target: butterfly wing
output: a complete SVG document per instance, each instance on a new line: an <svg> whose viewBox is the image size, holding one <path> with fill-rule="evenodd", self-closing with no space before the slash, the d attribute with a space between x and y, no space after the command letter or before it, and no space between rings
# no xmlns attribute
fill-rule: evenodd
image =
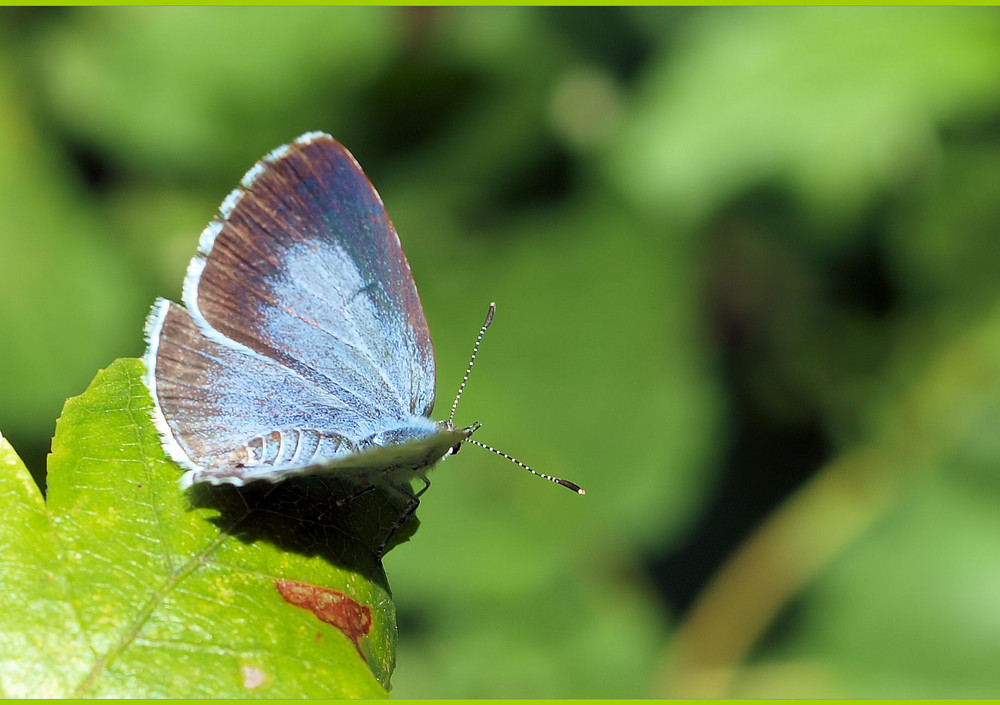
<svg viewBox="0 0 1000 705"><path fill-rule="evenodd" d="M364 439L400 427L409 428L412 438L440 436L440 430L428 417L434 402L434 360L431 340L409 267L380 198L351 155L330 136L314 132L274 151L255 165L222 204L221 215L206 228L185 280L184 299L187 309L161 301L148 319L147 381L156 400L156 418L170 456L189 469L184 481L242 482L332 464L361 451ZM430 453L446 452L451 433L432 441Z"/></svg>
<svg viewBox="0 0 1000 705"><path fill-rule="evenodd" d="M207 228L185 281L184 300L195 321L278 362L324 388L338 388L364 406L386 413L428 415L433 407L435 372L433 347L415 284L396 232L375 189L350 153L330 136L312 132L275 151L253 167L221 206L222 217Z"/></svg>

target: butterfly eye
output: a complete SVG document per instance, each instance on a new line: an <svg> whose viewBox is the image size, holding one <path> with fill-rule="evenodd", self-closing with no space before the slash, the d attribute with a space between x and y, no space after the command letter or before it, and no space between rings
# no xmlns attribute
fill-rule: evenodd
<svg viewBox="0 0 1000 705"><path fill-rule="evenodd" d="M463 444L459 443L451 447L448 454L450 455L454 455L458 453L462 445Z"/></svg>

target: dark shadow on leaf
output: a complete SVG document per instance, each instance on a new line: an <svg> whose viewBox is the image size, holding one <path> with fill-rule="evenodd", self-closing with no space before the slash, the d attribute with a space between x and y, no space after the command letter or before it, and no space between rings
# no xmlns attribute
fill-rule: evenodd
<svg viewBox="0 0 1000 705"><path fill-rule="evenodd" d="M288 479L276 484L263 481L250 483L244 487L197 485L187 491L193 507L215 509L220 513L211 520L220 529L247 543L265 540L282 550L322 558L341 568L358 573L389 591L385 574L376 556L377 549L406 508L403 500L392 493L377 489L344 502L358 491L358 486L336 478L313 476ZM420 523L413 517L394 534L389 549L408 540Z"/></svg>

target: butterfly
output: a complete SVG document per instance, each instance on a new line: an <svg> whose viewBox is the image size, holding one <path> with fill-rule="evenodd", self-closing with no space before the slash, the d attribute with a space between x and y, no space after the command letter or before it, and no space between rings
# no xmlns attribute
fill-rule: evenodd
<svg viewBox="0 0 1000 705"><path fill-rule="evenodd" d="M492 447L471 439L479 424L461 427L452 424L458 397L447 422L430 419L435 399L435 362L432 341L411 271L382 200L352 155L331 136L314 131L272 151L253 166L221 204L219 214L204 230L183 282L183 306L159 298L146 321L145 382L154 398L153 417L167 455L183 468L182 489L197 483L241 485L256 481L276 482L295 476L329 473L357 484L362 492L385 486L404 494L409 505L394 530L412 515L428 482L425 471L469 441L512 460L531 472L583 494L579 485L537 472ZM477 350L496 308L492 303L458 394L464 389ZM411 480L424 481L421 492L412 493Z"/></svg>

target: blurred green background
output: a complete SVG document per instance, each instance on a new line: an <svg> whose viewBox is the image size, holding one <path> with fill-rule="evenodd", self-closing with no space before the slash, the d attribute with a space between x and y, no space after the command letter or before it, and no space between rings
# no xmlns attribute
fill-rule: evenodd
<svg viewBox="0 0 1000 705"><path fill-rule="evenodd" d="M39 476L61 405L116 357L141 355L143 319L157 294L178 300L184 269L217 205L258 157L307 130L328 130L352 150L382 194L412 265L438 351L439 417L446 414L489 300L499 307L457 418L486 424L477 436L543 471L578 481L589 493L579 498L472 447L437 468L420 510L421 529L384 561L399 608L400 648L393 692L396 697L939 697L1000 696L1000 40L1000 11L994 8L301 8L0 9L0 428Z"/></svg>

